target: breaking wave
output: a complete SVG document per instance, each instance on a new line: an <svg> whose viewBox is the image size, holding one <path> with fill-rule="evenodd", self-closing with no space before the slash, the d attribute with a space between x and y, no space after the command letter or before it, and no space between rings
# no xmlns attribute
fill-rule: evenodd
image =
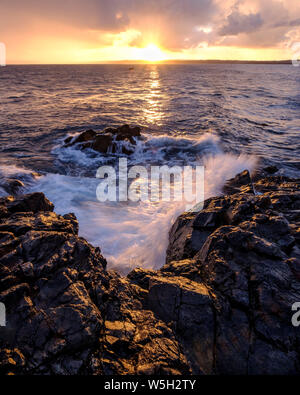
<svg viewBox="0 0 300 395"><path fill-rule="evenodd" d="M61 163L66 163L65 175L59 174L47 173L27 183L27 192L42 191L54 203L56 212L60 214L74 212L79 222L79 234L95 246L99 246L107 260L110 267L126 273L133 268L139 266L146 268L159 268L164 264L166 251L168 243L168 233L173 222L186 208L185 202L110 202L100 203L96 197L96 189L100 181L95 176L96 170L101 164L116 163L116 157L121 155L103 155L87 151L83 152L75 148L62 148L58 144L53 151ZM245 169L254 170L256 158L243 155L239 156L223 152L218 137L212 134L206 134L198 138L183 137L175 137L164 135L153 136L147 135L144 140L138 142L135 152L129 159L129 165L141 164L145 166L156 165L192 165L205 165L205 198L222 193L222 187L227 180ZM30 171L13 167L5 167L2 171L15 177L29 175Z"/></svg>

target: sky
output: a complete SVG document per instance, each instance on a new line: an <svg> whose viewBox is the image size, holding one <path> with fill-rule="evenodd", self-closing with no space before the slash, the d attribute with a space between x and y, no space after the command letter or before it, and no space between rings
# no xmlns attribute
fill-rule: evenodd
<svg viewBox="0 0 300 395"><path fill-rule="evenodd" d="M0 41L6 45L7 64L42 63L90 63L129 60L159 61L169 59L177 59L272 60L291 59L293 52L300 49L300 0L50 0L0 0Z"/></svg>

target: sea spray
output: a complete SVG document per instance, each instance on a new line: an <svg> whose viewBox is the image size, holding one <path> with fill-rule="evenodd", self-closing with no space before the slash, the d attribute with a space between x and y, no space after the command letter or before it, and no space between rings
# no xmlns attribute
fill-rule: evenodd
<svg viewBox="0 0 300 395"><path fill-rule="evenodd" d="M81 158L77 166L79 173L86 174L90 167L94 170L90 176L76 176L48 173L38 178L26 188L28 192L41 191L55 204L55 211L60 214L74 212L79 222L79 234L95 246L99 246L103 254L108 259L108 266L125 273L137 266L148 268L159 268L164 264L168 240L168 233L173 223L180 214L186 210L186 201L172 201L168 202L160 201L153 202L149 201L99 202L96 196L96 191L100 181L96 177L95 160L85 154L73 159ZM244 169L253 170L256 162L255 157L245 156L238 156L222 152L216 136L210 135L204 135L199 138L180 139L166 136L156 137L142 143L143 148L128 161L130 165L143 162L143 154L146 164L167 164L172 167L176 164L197 165L205 165L205 199L212 196L219 195L225 182ZM18 178L18 172L24 175L24 169L10 168L10 175ZM104 156L99 159L98 165L104 162ZM149 145L147 150L144 145ZM71 172L73 175L74 167Z"/></svg>
<svg viewBox="0 0 300 395"><path fill-rule="evenodd" d="M150 166L150 168L143 166L133 166L129 169L127 158L119 158L117 169L112 166L100 166L95 176L101 180L96 191L97 198L99 202L124 202L128 201L137 202L139 201L146 202L150 200L152 203L157 202L184 201L191 206L204 202L204 166L198 166L194 167L190 166L179 167L181 166Z"/></svg>

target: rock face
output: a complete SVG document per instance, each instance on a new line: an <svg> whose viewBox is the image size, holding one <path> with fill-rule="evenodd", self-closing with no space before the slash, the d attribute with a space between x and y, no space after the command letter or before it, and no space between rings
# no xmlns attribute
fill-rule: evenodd
<svg viewBox="0 0 300 395"><path fill-rule="evenodd" d="M65 141L65 147L75 146L81 149L85 149L89 148L101 153L116 153L129 155L133 153L137 144L137 140L141 138L141 129L138 127L131 127L128 125L124 125L117 128L108 128L100 132L96 132L92 130L88 130L82 133L78 136L74 138L68 137Z"/></svg>
<svg viewBox="0 0 300 395"><path fill-rule="evenodd" d="M106 262L98 248L94 248L78 235L78 222L73 214L59 216L53 212L53 206L41 193L0 199L0 301L7 307L7 327L0 329L0 371L27 374L190 374L300 374L300 331L291 324L293 303L300 302L300 180L292 180L278 176L256 176L254 182L246 172L226 184L227 195L208 199L200 213L182 213L171 230L166 264L158 271L137 268L125 278L106 268Z"/></svg>
<svg viewBox="0 0 300 395"><path fill-rule="evenodd" d="M106 262L98 248L94 248L78 235L78 222L72 213L63 217L54 213L52 204L40 192L16 198L11 197L0 199L0 302L5 304L7 327L0 327L0 373L39 374L119 374L153 373L168 374L184 372L189 373L190 368L171 329L162 321L155 317L153 312L143 308L144 290L116 273L106 271Z"/></svg>
<svg viewBox="0 0 300 395"><path fill-rule="evenodd" d="M177 315L178 339L183 339L185 352L194 369L205 373L228 374L299 374L300 333L298 327L293 327L291 321L293 304L300 300L300 251L299 247L300 217L300 180L292 180L282 177L258 178L252 187L246 173L244 173L227 183L226 188L236 194L209 199L200 213L191 215L186 213L179 217L170 232L170 244L168 250L167 264L160 270L167 278L171 276L178 289L176 294L181 296L177 305ZM202 298L197 304L200 313L195 316L196 308L192 299L187 303L182 298L186 292L186 286L180 283L182 277L191 281L194 288L200 291L201 287L206 287L207 292L202 292ZM160 299L155 312L161 317L165 314L161 310L165 296L163 290L156 291L154 296ZM189 333L192 327L196 337L197 346L194 345L195 337ZM180 315L185 317L186 324L182 326ZM237 179L245 181L238 185ZM151 294L152 283L152 279L149 284ZM196 298L194 291L189 294ZM253 186L257 194L253 194Z"/></svg>

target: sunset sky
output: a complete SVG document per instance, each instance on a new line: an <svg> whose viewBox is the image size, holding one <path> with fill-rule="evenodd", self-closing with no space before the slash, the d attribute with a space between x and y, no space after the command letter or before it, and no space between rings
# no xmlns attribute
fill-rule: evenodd
<svg viewBox="0 0 300 395"><path fill-rule="evenodd" d="M135 60L158 61L168 59L227 59L250 60L268 60L291 59L292 47L300 43L300 0L107 0L1 0L0 9L0 41L6 45L8 63L84 63L123 60Z"/></svg>

